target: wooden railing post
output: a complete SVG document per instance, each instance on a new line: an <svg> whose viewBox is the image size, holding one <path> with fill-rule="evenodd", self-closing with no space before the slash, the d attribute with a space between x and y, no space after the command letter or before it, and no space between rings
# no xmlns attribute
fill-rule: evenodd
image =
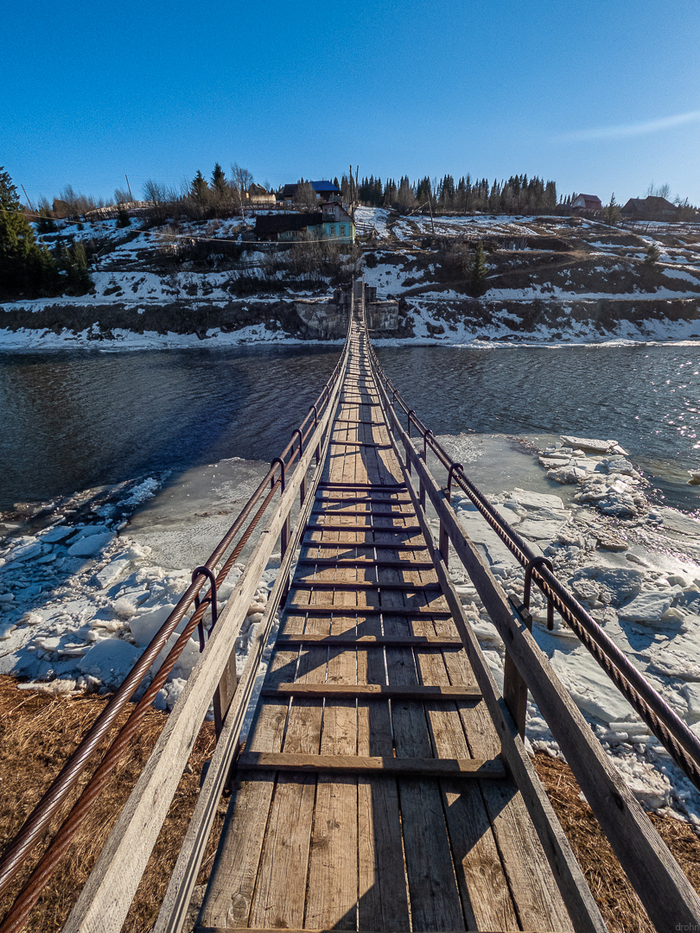
<svg viewBox="0 0 700 933"><path fill-rule="evenodd" d="M524 739L525 733L527 710L528 689L527 684L518 670L506 643L504 670L503 697L512 717L521 739ZM514 601L510 599L518 617L528 631L532 632L532 616L524 606L516 606Z"/></svg>

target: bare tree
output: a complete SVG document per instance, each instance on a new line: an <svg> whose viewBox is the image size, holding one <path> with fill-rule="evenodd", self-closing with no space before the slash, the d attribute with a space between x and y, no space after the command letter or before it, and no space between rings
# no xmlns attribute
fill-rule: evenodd
<svg viewBox="0 0 700 933"><path fill-rule="evenodd" d="M663 199L668 199L670 195L670 187L668 183L661 185L655 186L652 180L647 190L647 196L665 198Z"/></svg>
<svg viewBox="0 0 700 933"><path fill-rule="evenodd" d="M230 184L236 201L238 202L242 219L245 219L244 202L246 198L248 190L254 181L252 173L248 170L238 165L238 163L234 163L231 167L231 179Z"/></svg>
<svg viewBox="0 0 700 933"><path fill-rule="evenodd" d="M294 198L295 206L301 211L311 211L317 208L318 202L315 192L310 182L301 181L298 185Z"/></svg>

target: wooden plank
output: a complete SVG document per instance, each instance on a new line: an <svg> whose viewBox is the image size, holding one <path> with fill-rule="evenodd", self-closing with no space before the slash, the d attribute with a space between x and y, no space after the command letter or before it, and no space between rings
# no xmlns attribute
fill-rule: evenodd
<svg viewBox="0 0 700 933"><path fill-rule="evenodd" d="M338 592L346 591L351 592L362 590L371 590L381 594L390 591L424 592L441 593L441 587L435 583L414 584L401 581L389 583L378 583L374 581L358 580L351 583L343 583L336 580L326 580L314 578L310 579L295 577L292 586L292 591L315 590L332 590Z"/></svg>
<svg viewBox="0 0 700 933"><path fill-rule="evenodd" d="M414 534L420 530L420 525L395 525L387 526L368 524L343 524L330 522L326 523L318 523L308 522L306 528L307 531L324 531L365 532L390 532L409 533ZM401 520L401 516L397 515L392 517L397 520Z"/></svg>
<svg viewBox="0 0 700 933"><path fill-rule="evenodd" d="M317 684L301 683L281 683L274 687L263 686L261 695L272 697L299 697L303 698L320 697L351 699L399 699L461 701L475 701L481 699L480 689L458 686L409 684L405 685L378 685L374 684L364 685L328 683Z"/></svg>
<svg viewBox="0 0 700 933"><path fill-rule="evenodd" d="M399 510L395 508L389 508L381 510L377 509L350 510L350 506L354 505L354 502L345 503L348 507L343 509L337 508L335 509L321 508L313 510L315 515L323 515L327 517L368 517L413 518L415 514L414 510ZM387 503L391 507L394 503Z"/></svg>
<svg viewBox="0 0 700 933"><path fill-rule="evenodd" d="M428 617L433 618L451 618L452 614L449 610L435 609L430 608L424 609L409 607L395 607L387 605L381 608L365 606L352 607L352 611L364 616L390 615L395 617L414 618ZM285 607L287 612L304 614L310 617L316 615L327 615L328 607L293 603ZM342 607L345 612L350 607ZM336 607L339 611L341 607Z"/></svg>
<svg viewBox="0 0 700 933"><path fill-rule="evenodd" d="M373 442L359 441L341 440L331 439L331 446L352 446L383 449L391 449L392 445Z"/></svg>
<svg viewBox="0 0 700 933"><path fill-rule="evenodd" d="M196 933L270 933L270 928L256 929L245 927L221 927L199 926L196 927ZM337 927L322 929L313 929L307 928L295 930L289 929L285 929L285 933L331 933L339 927ZM549 929L539 928L536 930L530 930L529 933L554 933L556 932ZM408 926L403 929L392 926L390 929L403 933L409 933ZM508 933L504 928L497 929L493 928L492 933ZM443 931L443 933L465 933L464 929L463 928L458 931ZM385 931L384 927L377 927L376 931ZM476 930L468 930L466 933L478 933ZM562 931L555 931L558 933Z"/></svg>
<svg viewBox="0 0 700 933"><path fill-rule="evenodd" d="M350 491L357 490L371 490L373 493L402 491L406 489L406 482L383 484L379 483L361 482L324 481L318 484L322 489L326 488L331 489L338 489L342 488Z"/></svg>
<svg viewBox="0 0 700 933"><path fill-rule="evenodd" d="M258 769L266 771L272 770L297 771L307 773L328 772L374 774L378 773L408 777L423 776L480 779L502 779L506 773L503 764L499 759L397 758L388 756L308 755L285 753L274 754L270 753L244 752L239 757L237 765L239 771Z"/></svg>
<svg viewBox="0 0 700 933"><path fill-rule="evenodd" d="M382 541L331 541L325 537L306 539L302 542L302 547L320 546L325 545L329 547L336 545L341 546L346 549L353 548L364 550L387 551L425 551L425 542L423 541L417 544L409 544L408 542Z"/></svg>
<svg viewBox="0 0 700 933"><path fill-rule="evenodd" d="M322 567L359 567L363 568L378 567L390 567L396 569L424 570L433 568L432 562L406 560L402 561L377 560L369 558L340 558L307 557L298 559L297 566Z"/></svg>
<svg viewBox="0 0 700 933"><path fill-rule="evenodd" d="M337 635L324 636L314 635L300 635L280 634L275 642L279 646L320 642L324 644L339 646L352 646L368 648L380 648L386 646L411 647L420 646L435 649L463 649L462 638L425 635L417 636L349 635L345 636Z"/></svg>

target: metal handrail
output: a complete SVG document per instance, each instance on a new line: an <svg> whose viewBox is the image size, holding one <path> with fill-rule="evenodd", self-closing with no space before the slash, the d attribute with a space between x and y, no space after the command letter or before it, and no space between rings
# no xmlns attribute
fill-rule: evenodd
<svg viewBox="0 0 700 933"><path fill-rule="evenodd" d="M407 419L407 432L410 437L412 424L417 428L419 437L415 440L423 442L424 456L428 446L448 472L449 476L463 491L520 564L528 571L528 583L533 580L548 601L548 617L555 608L619 690L630 703L688 778L700 789L700 739L690 729L554 574L553 570L537 561L538 556L512 528L464 473L463 467L452 459L427 427L408 406L397 389L383 371L373 347L369 342L370 363L375 376L384 393L387 406L398 420L395 409L397 403Z"/></svg>
<svg viewBox="0 0 700 933"><path fill-rule="evenodd" d="M228 531L214 549L157 633L41 799L0 859L0 895L4 893L95 754L100 743L113 727L119 714L143 682L155 660L212 576L218 589L232 568L278 490L283 491L285 475L300 457L305 441L312 436L321 414L326 410L349 353L349 332L344 348L328 381L280 456L274 462ZM33 906L112 771L128 748L129 743L212 601L212 589L198 605L141 699L105 753L98 767L30 876L0 928L1 933L20 929ZM217 574L216 569L237 537L237 543Z"/></svg>

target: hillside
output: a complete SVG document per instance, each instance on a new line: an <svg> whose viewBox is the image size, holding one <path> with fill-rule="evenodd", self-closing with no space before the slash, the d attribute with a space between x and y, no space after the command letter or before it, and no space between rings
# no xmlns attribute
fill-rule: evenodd
<svg viewBox="0 0 700 933"><path fill-rule="evenodd" d="M587 342L614 339L700 339L700 224L631 224L615 227L592 221L551 217L490 216L406 217L384 209L358 208L356 217L363 256L358 265L380 298L392 296L400 301L399 329L380 335L389 339L457 344L478 340ZM320 339L323 335L299 314L294 302L326 302L336 286L353 271L349 257L334 250L307 263L295 252L267 252L253 241L253 218L154 225L141 218L119 230L114 219L76 225L60 221L58 230L41 238L53 251L82 240L89 255L93 289L81 296L0 303L0 347L110 344L136 346ZM487 257L487 292L481 299L471 298L460 256L481 240ZM658 250L659 260L650 265L647 252L652 244Z"/></svg>

